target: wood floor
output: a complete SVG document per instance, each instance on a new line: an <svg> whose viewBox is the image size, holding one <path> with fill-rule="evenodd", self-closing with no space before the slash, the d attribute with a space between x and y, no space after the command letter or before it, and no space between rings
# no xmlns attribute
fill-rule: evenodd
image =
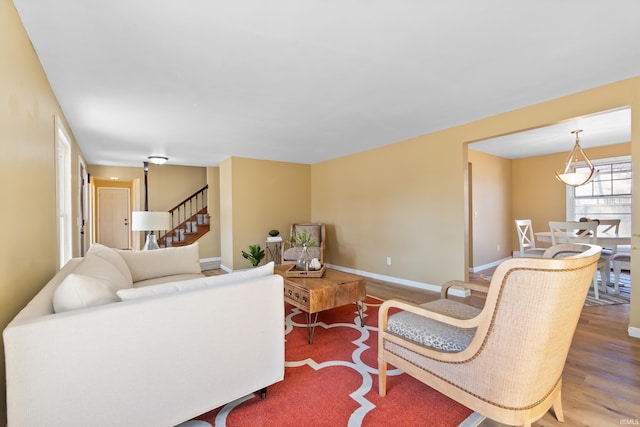
<svg viewBox="0 0 640 427"><path fill-rule="evenodd" d="M562 399L565 423L558 422L551 411L532 425L541 427L556 426L574 427L581 426L601 427L627 425L640 425L640 339L628 337L629 317L629 304L619 304L606 306L584 307L568 357L563 375ZM384 300L396 298L420 304L439 298L438 293L367 278L367 294ZM485 303L482 294L473 294L468 297L460 300L472 305L480 307ZM488 274L480 272L469 276L471 281L488 284ZM480 426L487 427L495 427L503 425L486 419ZM222 270L207 272L213 276Z"/></svg>
<svg viewBox="0 0 640 427"><path fill-rule="evenodd" d="M533 426L591 426L598 427L640 424L640 339L628 337L629 313L629 304L593 307L584 307L568 357L563 375L562 399L565 419L564 423L559 423L550 411ZM410 287L368 279L367 284L367 293L381 299L398 298L420 304L438 298L439 294ZM475 306L482 306L484 299L479 295L473 294L469 297L461 300ZM471 281L487 283L486 275L479 274L470 276ZM501 426L503 425L486 419L480 426L489 427Z"/></svg>

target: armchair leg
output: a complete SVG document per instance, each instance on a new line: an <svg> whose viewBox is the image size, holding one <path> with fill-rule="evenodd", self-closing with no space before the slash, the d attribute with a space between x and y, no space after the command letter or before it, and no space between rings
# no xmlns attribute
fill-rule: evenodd
<svg viewBox="0 0 640 427"><path fill-rule="evenodd" d="M380 359L378 359L379 381L379 394L382 398L386 395L386 391L387 369L387 362Z"/></svg>
<svg viewBox="0 0 640 427"><path fill-rule="evenodd" d="M553 408L556 419L560 422L564 422L564 419L562 406L561 399L561 392L559 392L553 404L552 408Z"/></svg>
<svg viewBox="0 0 640 427"><path fill-rule="evenodd" d="M261 399L265 399L267 395L267 387L260 389L260 395Z"/></svg>

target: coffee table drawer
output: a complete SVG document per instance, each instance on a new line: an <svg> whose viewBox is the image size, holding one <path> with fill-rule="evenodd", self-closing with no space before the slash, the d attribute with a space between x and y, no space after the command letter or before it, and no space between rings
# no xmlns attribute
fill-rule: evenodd
<svg viewBox="0 0 640 427"><path fill-rule="evenodd" d="M306 289L300 288L287 283L284 283L284 296L286 301L291 303L299 308L304 309L308 311L310 298L309 297L309 291Z"/></svg>

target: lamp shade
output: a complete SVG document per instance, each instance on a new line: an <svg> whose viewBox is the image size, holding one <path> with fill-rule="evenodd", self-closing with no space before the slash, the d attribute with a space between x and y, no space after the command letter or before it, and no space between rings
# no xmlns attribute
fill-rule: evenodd
<svg viewBox="0 0 640 427"><path fill-rule="evenodd" d="M131 225L133 231L169 230L171 226L171 215L169 212L153 211L133 211Z"/></svg>
<svg viewBox="0 0 640 427"><path fill-rule="evenodd" d="M579 134L583 130L575 130L571 132L576 136L575 144L568 157L563 171L559 171L555 173L555 177L560 181L567 185L575 187L589 183L594 178L598 171L595 168L582 149L579 142Z"/></svg>

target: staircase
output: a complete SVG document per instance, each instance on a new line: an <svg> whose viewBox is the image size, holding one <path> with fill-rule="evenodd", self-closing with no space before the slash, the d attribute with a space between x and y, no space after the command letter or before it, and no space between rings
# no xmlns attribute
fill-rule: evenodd
<svg viewBox="0 0 640 427"><path fill-rule="evenodd" d="M207 197L208 185L202 188L170 210L171 216L171 229L157 240L160 247L169 247L186 246L196 241L210 230L210 218L207 208Z"/></svg>

